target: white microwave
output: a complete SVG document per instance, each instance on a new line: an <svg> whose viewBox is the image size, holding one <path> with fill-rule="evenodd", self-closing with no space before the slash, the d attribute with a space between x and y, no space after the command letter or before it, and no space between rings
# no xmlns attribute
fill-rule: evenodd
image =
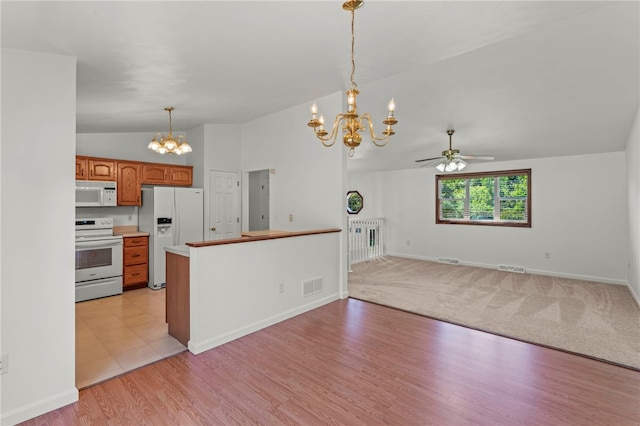
<svg viewBox="0 0 640 426"><path fill-rule="evenodd" d="M92 181L76 180L75 189L75 207L92 207L115 206L117 205L117 191L116 182L112 181Z"/></svg>

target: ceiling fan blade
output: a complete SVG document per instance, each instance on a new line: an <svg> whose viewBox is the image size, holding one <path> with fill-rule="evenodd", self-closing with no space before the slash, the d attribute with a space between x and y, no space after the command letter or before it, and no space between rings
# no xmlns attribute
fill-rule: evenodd
<svg viewBox="0 0 640 426"><path fill-rule="evenodd" d="M442 158L440 155L439 157L427 158L425 159L415 160L415 162L423 162L428 161L441 160Z"/></svg>
<svg viewBox="0 0 640 426"><path fill-rule="evenodd" d="M488 161L493 160L496 158L494 156L478 155L459 155L456 157L465 160L486 160Z"/></svg>

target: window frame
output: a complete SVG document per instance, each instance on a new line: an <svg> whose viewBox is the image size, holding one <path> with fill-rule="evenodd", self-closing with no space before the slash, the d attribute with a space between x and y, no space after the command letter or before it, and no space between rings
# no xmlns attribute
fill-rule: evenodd
<svg viewBox="0 0 640 426"><path fill-rule="evenodd" d="M436 224L471 225L519 227L532 228L532 198L531 189L532 185L531 178L531 169L516 169L514 170L509 170L481 172L446 174L436 174L435 178L435 212ZM448 179L466 179L466 195L464 199L465 207L465 217L469 209L469 189L468 180L478 178L498 178L504 176L512 176L516 175L527 175L527 181L526 214L527 222L500 221L495 219L489 220L453 219L440 219L440 206L441 202L440 193L440 181ZM494 202L499 196L499 191L494 191ZM494 210L496 209L495 202L494 204Z"/></svg>

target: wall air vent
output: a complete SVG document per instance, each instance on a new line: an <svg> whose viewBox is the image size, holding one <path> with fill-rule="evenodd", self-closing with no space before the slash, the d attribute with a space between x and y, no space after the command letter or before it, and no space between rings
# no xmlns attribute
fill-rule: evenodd
<svg viewBox="0 0 640 426"><path fill-rule="evenodd" d="M444 258L439 258L438 261L439 263L443 263L457 265L459 264L459 260L458 259Z"/></svg>
<svg viewBox="0 0 640 426"><path fill-rule="evenodd" d="M313 295L322 292L323 288L323 278L317 278L315 279L306 281L302 283L302 288L303 292L302 296L305 297Z"/></svg>
<svg viewBox="0 0 640 426"><path fill-rule="evenodd" d="M498 265L498 270L502 271L520 273L525 273L525 268L521 266L503 265Z"/></svg>

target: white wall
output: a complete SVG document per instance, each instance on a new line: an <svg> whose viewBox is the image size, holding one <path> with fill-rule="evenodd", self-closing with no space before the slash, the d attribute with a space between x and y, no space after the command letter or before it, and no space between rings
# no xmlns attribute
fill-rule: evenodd
<svg viewBox="0 0 640 426"><path fill-rule="evenodd" d="M204 203L204 212L205 230L207 230L214 224L209 223L211 198L210 175L213 170L231 172L237 172L241 180L241 150L240 125L236 124L206 124L202 126L203 138L203 149L202 153L197 153L203 157L203 166L201 172L202 186L205 190ZM205 231L205 237L209 232Z"/></svg>
<svg viewBox="0 0 640 426"><path fill-rule="evenodd" d="M341 229L344 213L343 174L343 157L346 151L340 140L332 148L324 147L306 124L310 118L309 105L301 105L254 120L242 125L242 170L249 171L267 169L275 169L275 174L270 174L270 228L281 230L302 230L337 227ZM319 110L338 113L342 111L341 92L336 94L317 100ZM289 221L289 214L293 215L293 222Z"/></svg>
<svg viewBox="0 0 640 426"><path fill-rule="evenodd" d="M188 164L193 166L193 187L200 188L204 188L205 152L205 144L204 125L201 125L189 130L186 134L187 139L193 151L183 156L185 161L188 159Z"/></svg>
<svg viewBox="0 0 640 426"><path fill-rule="evenodd" d="M435 168L425 168L350 176L351 188L356 190L366 181L376 182L381 186L376 194L376 188L364 186L364 203L381 203L380 213L387 221L387 253L436 260L440 257L459 259L462 263L493 267L502 264L523 266L530 272L595 280L621 284L626 283L628 256L627 195L624 151L612 153L506 162L477 163L468 167L469 171L504 170L526 168L532 168L532 228L518 228L435 224ZM544 252L550 252L551 259L544 259ZM380 196L380 201L368 199Z"/></svg>
<svg viewBox="0 0 640 426"><path fill-rule="evenodd" d="M76 143L76 155L80 155L136 161L186 165L192 165L189 162L190 155L179 156L173 155L160 155L148 149L147 146L154 134L143 132L134 132L130 133L79 133L75 135ZM184 132L175 131L174 135L185 134Z"/></svg>
<svg viewBox="0 0 640 426"><path fill-rule="evenodd" d="M190 323L191 329L189 349L196 354L335 300L340 297L340 256L338 248L341 233L322 234L234 244L229 244L190 249ZM321 292L306 297L302 296L302 282L322 278L324 286ZM280 283L284 284L284 293L279 292Z"/></svg>
<svg viewBox="0 0 640 426"><path fill-rule="evenodd" d="M13 424L76 401L78 394L75 384L75 365L74 212L74 186L76 61L74 57L36 53L2 48L2 142L1 153L2 245L1 249L2 319L1 352L9 355L9 371L0 377L2 424Z"/></svg>
<svg viewBox="0 0 640 426"><path fill-rule="evenodd" d="M627 191L628 205L629 243L629 266L627 279L630 287L639 305L640 305L640 109L639 109L626 146Z"/></svg>

